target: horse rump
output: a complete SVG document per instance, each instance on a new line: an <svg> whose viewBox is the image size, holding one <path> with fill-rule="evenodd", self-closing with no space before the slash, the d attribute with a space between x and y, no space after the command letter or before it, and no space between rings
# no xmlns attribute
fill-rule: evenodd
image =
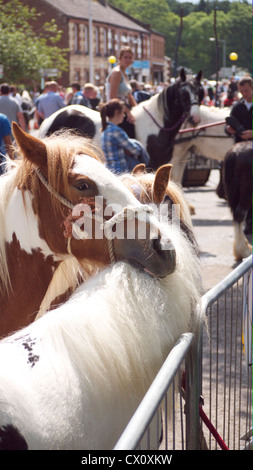
<svg viewBox="0 0 253 470"><path fill-rule="evenodd" d="M77 110L73 110L67 108L56 116L54 120L49 128L46 133L47 137L48 136L59 130L64 128L67 129L73 129L80 134L86 137L93 139L95 135L96 130L95 125L92 120L83 113Z"/></svg>

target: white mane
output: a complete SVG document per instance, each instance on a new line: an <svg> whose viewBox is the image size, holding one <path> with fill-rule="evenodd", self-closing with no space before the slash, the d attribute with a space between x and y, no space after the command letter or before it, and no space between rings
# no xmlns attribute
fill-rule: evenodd
<svg viewBox="0 0 253 470"><path fill-rule="evenodd" d="M200 316L196 309L201 293L201 285L198 262L183 234L174 233L173 240L177 254L177 266L175 272L163 280L156 280L125 263L117 263L103 271L83 284L67 302L28 327L0 343L0 394L1 398L0 425L11 423L19 429L31 449L103 449L112 448L168 353L182 333L188 331L198 331ZM28 352L24 345L25 340L33 343L31 352L39 358L33 367L27 365Z"/></svg>
<svg viewBox="0 0 253 470"><path fill-rule="evenodd" d="M5 175L0 176L0 292L2 288L3 291L8 290L10 286L10 282L6 257L5 240L6 227L5 226L5 215L6 207L13 190L13 184L16 176L17 168L12 168L9 172L4 174Z"/></svg>

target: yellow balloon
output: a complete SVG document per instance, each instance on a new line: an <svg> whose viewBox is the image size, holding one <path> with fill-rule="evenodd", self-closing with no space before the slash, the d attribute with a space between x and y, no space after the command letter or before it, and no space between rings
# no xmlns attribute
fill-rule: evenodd
<svg viewBox="0 0 253 470"><path fill-rule="evenodd" d="M235 61L238 59L238 54L234 52L231 52L229 56L230 60Z"/></svg>
<svg viewBox="0 0 253 470"><path fill-rule="evenodd" d="M111 64L115 63L116 61L116 57L112 55L113 56L109 56L108 58L108 62Z"/></svg>

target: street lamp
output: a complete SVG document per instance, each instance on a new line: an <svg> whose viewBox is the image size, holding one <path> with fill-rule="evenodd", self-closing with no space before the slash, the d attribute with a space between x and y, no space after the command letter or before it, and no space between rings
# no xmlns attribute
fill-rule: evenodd
<svg viewBox="0 0 253 470"><path fill-rule="evenodd" d="M217 42L222 42L223 44L223 67L226 68L226 40L222 39L218 39L220 40ZM215 38L214 37L210 37L209 40L211 41L215 41Z"/></svg>
<svg viewBox="0 0 253 470"><path fill-rule="evenodd" d="M231 61L236 62L238 59L238 54L236 52L232 52L231 54L230 52L229 58ZM236 68L235 64L233 65L232 66L232 73L234 77L236 69Z"/></svg>

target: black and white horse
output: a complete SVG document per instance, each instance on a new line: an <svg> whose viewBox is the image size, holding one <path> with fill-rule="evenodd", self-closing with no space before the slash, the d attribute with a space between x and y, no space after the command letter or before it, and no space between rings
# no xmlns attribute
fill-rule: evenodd
<svg viewBox="0 0 253 470"><path fill-rule="evenodd" d="M180 73L180 77L172 84L168 86L160 93L155 95L150 99L135 106L131 111L135 118L135 138L140 141L148 151L151 158L150 167L155 170L160 166L170 161L172 154L175 137L183 122L189 120L192 125L199 124L200 118L199 105L203 97L203 89L200 82L202 73L201 70L196 77L188 80L183 68ZM45 120L42 124L40 130L40 136L43 137L52 133L62 128L68 128L75 129L87 136L95 139L99 145L100 141L101 120L99 112L90 109L83 106L75 105L71 105L58 111Z"/></svg>
<svg viewBox="0 0 253 470"><path fill-rule="evenodd" d="M253 159L252 140L235 144L225 157L224 164L222 169L223 183L226 198L232 213L234 225L234 255L236 260L238 261L249 256L252 252L252 248L244 234L244 227L247 214L252 212L252 163Z"/></svg>

